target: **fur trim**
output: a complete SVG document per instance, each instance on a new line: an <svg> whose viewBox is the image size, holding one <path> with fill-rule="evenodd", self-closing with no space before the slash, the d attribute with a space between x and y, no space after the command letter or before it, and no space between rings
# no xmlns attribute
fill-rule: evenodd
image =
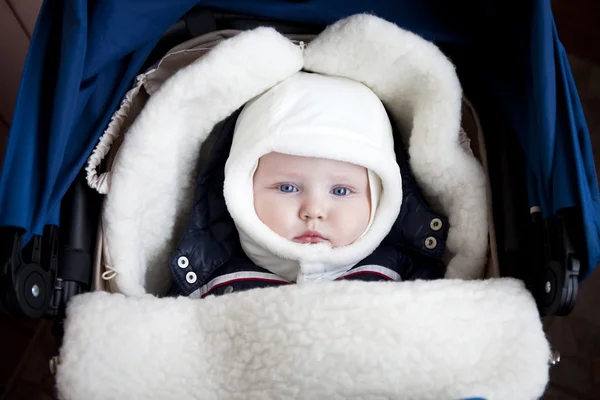
<svg viewBox="0 0 600 400"><path fill-rule="evenodd" d="M430 201L441 206L439 211L448 216L451 225L446 246L453 256L449 263L446 277L467 279L483 277L488 248L488 230L485 174L479 163L461 148L459 141L462 90L453 66L441 51L433 44L380 18L363 13L341 20L329 27L309 44L304 54L306 69L323 74L347 77L363 83L372 89L381 99L399 125L402 132L406 132L411 166L417 181Z"/></svg>
<svg viewBox="0 0 600 400"><path fill-rule="evenodd" d="M202 144L215 125L251 99L302 68L303 62L301 49L271 28L260 28L239 35L222 43L202 58L176 73L151 97L126 136L114 163L110 192L106 198L102 219L106 231L104 248L116 273L115 282L120 291L129 295L140 295L146 293L165 293L170 283L168 258L185 225L193 196L197 158Z"/></svg>
<svg viewBox="0 0 600 400"><path fill-rule="evenodd" d="M260 289L201 300L178 298L158 299L148 295L134 300L121 295L101 292L76 296L69 304L64 338L56 380L59 397L64 400L137 399L278 399L291 398L314 399L384 398L423 399L462 399L471 397L514 400L540 398L548 381L550 349L533 299L522 283L511 279L494 279L486 281L449 280L391 283L339 282Z"/></svg>

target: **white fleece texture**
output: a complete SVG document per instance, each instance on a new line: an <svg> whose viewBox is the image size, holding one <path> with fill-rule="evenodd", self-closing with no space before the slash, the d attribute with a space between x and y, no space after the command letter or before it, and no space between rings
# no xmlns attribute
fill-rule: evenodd
<svg viewBox="0 0 600 400"><path fill-rule="evenodd" d="M102 221L105 232L104 251L108 266L116 271L115 283L119 291L131 296L138 296L147 292L156 294L165 293L171 283L167 261L186 224L193 196L196 166L201 145L216 124L227 117L246 102L302 68L303 63L301 49L269 27L251 31L242 33L220 44L202 58L179 71L164 83L149 100L125 137L114 163L110 191L105 200Z"/></svg>
<svg viewBox="0 0 600 400"><path fill-rule="evenodd" d="M197 160L201 145L214 126L248 101L305 67L311 71L350 78L363 83L376 93L408 136L410 162L417 180L429 200L448 217L451 224L447 244L451 256L447 273L448 278L468 279L482 277L487 254L486 183L484 174L478 162L461 148L458 139L460 126L461 88L452 65L436 46L380 18L360 14L337 22L311 42L304 52L273 29L261 28L241 34L221 43L206 55L171 77L150 99L128 132L113 165L111 189L106 198L102 218L105 240L103 248L105 264L117 272L114 282L118 290L130 296L164 293L170 284L167 261L185 227L192 201Z"/></svg>
<svg viewBox="0 0 600 400"><path fill-rule="evenodd" d="M366 14L348 17L330 26L310 43L304 53L305 69L323 74L347 77L363 83L376 93L390 112L406 137L411 166L416 179L426 196L437 209L449 218L450 228L446 247L452 255L447 268L446 278L474 279L483 277L488 248L488 232L486 194L486 178L482 167L474 157L466 153L459 142L462 90L453 65L434 44L385 20Z"/></svg>
<svg viewBox="0 0 600 400"><path fill-rule="evenodd" d="M56 381L60 398L66 400L165 399L461 399L472 397L509 400L534 399L541 396L548 381L549 349L534 301L521 282L509 278L483 281L442 280L431 282L339 282L260 289L200 300L185 298L158 299L149 295L133 299L123 295L99 292L77 296L70 302Z"/></svg>

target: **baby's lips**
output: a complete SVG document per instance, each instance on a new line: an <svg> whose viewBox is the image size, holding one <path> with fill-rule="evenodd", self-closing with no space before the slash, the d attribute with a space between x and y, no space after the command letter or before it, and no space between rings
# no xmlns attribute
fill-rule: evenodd
<svg viewBox="0 0 600 400"><path fill-rule="evenodd" d="M300 236L294 239L294 241L301 243L310 244L320 243L326 241L326 239L320 236L308 235L303 235L305 236Z"/></svg>
<svg viewBox="0 0 600 400"><path fill-rule="evenodd" d="M294 238L294 241L301 243L305 243L314 244L324 242L328 240L327 238L318 231L309 229L305 231L301 234Z"/></svg>

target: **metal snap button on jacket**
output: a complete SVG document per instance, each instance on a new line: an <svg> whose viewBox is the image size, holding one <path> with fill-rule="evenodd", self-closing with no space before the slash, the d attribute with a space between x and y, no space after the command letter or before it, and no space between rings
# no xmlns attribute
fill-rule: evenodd
<svg viewBox="0 0 600 400"><path fill-rule="evenodd" d="M435 231L439 231L443 226L442 220L438 218L434 218L433 220L432 218L430 225L431 229Z"/></svg>
<svg viewBox="0 0 600 400"><path fill-rule="evenodd" d="M178 266L181 268L186 268L189 266L189 262L188 258L184 256L180 256L177 261Z"/></svg>
<svg viewBox="0 0 600 400"><path fill-rule="evenodd" d="M229 286L225 288L224 293L224 294L228 294L234 292L234 288L231 286Z"/></svg>
<svg viewBox="0 0 600 400"><path fill-rule="evenodd" d="M425 240L425 244L426 248L431 250L436 248L437 246L437 242L436 238L432 237L429 237Z"/></svg>
<svg viewBox="0 0 600 400"><path fill-rule="evenodd" d="M197 279L197 277L195 273L193 272L188 272L186 275L186 281L191 284L195 283Z"/></svg>

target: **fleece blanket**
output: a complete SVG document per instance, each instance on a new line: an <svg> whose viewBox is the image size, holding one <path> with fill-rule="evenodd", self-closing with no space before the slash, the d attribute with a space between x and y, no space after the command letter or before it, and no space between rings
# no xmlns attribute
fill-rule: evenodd
<svg viewBox="0 0 600 400"><path fill-rule="evenodd" d="M150 295L134 298L100 292L77 296L69 306L56 382L60 398L65 400L152 399L446 399L478 398L515 400L540 398L548 380L548 361L550 352L533 299L521 283L510 279L493 279L485 281L444 280L432 282L333 282L262 289L197 300L182 297L159 299Z"/></svg>

